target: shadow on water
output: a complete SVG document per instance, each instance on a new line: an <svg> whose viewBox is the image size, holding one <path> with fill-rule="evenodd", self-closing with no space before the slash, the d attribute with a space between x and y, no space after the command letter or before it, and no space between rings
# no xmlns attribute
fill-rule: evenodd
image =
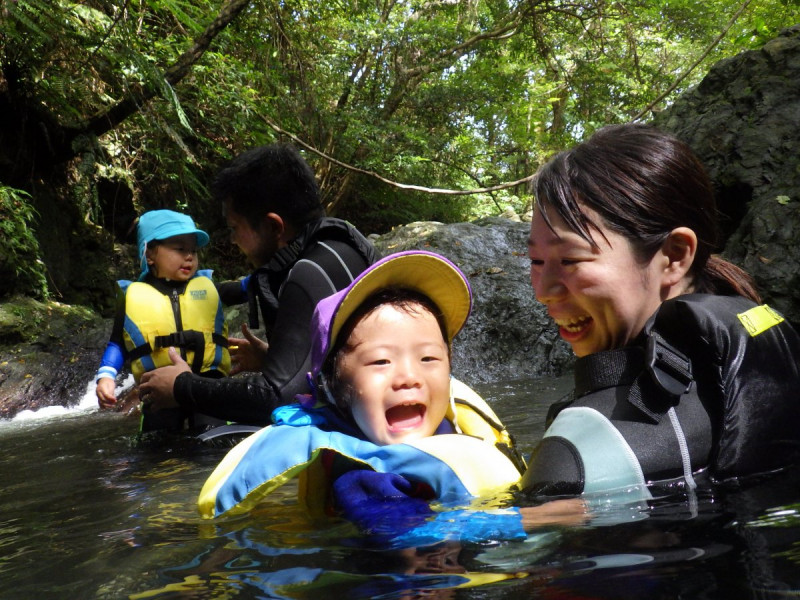
<svg viewBox="0 0 800 600"><path fill-rule="evenodd" d="M0 422L0 598L247 598L598 598L781 598L799 595L800 582L800 473L778 476L749 489L701 494L695 503L680 497L662 498L645 508L619 507L613 515L615 524L541 528L522 541L476 545L441 544L436 547L387 552L370 548L347 523L331 519L316 522L296 506L293 483L283 487L248 517L219 523L202 522L195 512L196 493L226 450L189 444L141 447L132 443L135 420L85 409L42 420ZM478 388L517 437L520 446L528 451L541 435L547 406L569 389L566 378L497 384Z"/></svg>

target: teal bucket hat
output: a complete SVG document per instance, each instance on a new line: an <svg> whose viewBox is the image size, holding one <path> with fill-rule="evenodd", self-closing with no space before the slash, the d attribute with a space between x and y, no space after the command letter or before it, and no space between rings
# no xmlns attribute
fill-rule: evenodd
<svg viewBox="0 0 800 600"><path fill-rule="evenodd" d="M210 240L208 234L196 227L191 217L171 210L150 210L140 216L137 228L137 239L141 270L140 280L146 275L149 269L145 256L145 251L149 242L156 240L162 240L179 235L190 234L196 234L198 248L206 246Z"/></svg>

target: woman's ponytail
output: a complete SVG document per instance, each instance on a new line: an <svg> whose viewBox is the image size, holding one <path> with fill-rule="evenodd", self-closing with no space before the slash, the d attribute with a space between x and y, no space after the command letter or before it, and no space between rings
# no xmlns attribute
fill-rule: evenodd
<svg viewBox="0 0 800 600"><path fill-rule="evenodd" d="M747 298L759 304L762 302L761 297L756 288L755 282L751 275L738 266L716 254L712 254L704 266L695 285L695 291L703 293L711 293L725 295L739 295Z"/></svg>

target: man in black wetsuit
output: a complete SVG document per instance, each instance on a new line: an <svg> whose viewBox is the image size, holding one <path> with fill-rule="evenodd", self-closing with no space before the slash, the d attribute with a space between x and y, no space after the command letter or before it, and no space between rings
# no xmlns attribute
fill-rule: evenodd
<svg viewBox="0 0 800 600"><path fill-rule="evenodd" d="M377 254L369 241L346 221L325 217L313 171L293 146L281 144L253 148L237 157L217 175L214 185L214 196L221 202L232 240L241 250L255 270L243 280L219 285L220 297L226 305L250 302L250 327L257 327L259 308L267 335L267 341L258 340L244 327L244 338L231 341L239 347L231 349L232 360L239 365L234 371L261 371L259 375L211 380L195 376L179 357L173 358L174 365L154 370L141 379L140 398L154 410L177 406L229 421L254 425L267 425L273 408L293 401L296 394L309 392L305 374L310 370L311 342L309 332L311 316L318 301L344 288L362 271L377 259Z"/></svg>

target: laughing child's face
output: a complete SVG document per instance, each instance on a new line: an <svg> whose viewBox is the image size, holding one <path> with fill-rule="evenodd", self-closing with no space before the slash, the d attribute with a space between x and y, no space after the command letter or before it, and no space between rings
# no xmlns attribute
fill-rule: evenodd
<svg viewBox="0 0 800 600"><path fill-rule="evenodd" d="M427 308L416 302L401 307L390 304L381 305L362 317L352 330L343 349L338 375L351 392L350 409L357 425L372 442L380 445L395 444L431 436L445 417L449 401L450 379L449 349L436 318Z"/></svg>

